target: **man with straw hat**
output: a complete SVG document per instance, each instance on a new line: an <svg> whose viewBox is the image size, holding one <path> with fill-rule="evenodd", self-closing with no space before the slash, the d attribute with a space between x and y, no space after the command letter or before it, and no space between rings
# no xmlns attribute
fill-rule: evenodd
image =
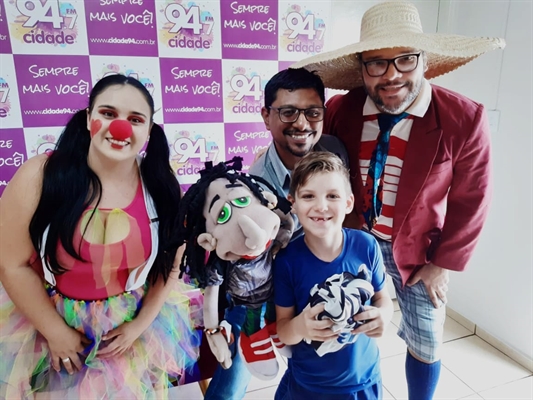
<svg viewBox="0 0 533 400"><path fill-rule="evenodd" d="M358 201L348 223L352 227L364 227L377 237L382 249L387 270L393 279L402 316L399 334L407 343L406 372L410 400L432 399L440 374L440 358L449 270L463 271L471 257L487 215L491 194L491 177L489 128L484 106L457 93L429 84L427 80L456 69L488 51L505 47L505 42L498 38L472 38L455 35L424 34L417 9L408 2L386 2L375 5L363 15L360 42L298 62L292 68L303 67L320 75L326 87L349 90L347 94L334 96L327 104L324 132L338 137L346 146L349 154L352 186Z"/></svg>

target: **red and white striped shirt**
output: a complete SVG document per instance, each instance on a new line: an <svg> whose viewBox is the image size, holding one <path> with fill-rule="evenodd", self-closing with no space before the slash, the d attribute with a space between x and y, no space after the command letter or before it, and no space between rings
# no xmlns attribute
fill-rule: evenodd
<svg viewBox="0 0 533 400"><path fill-rule="evenodd" d="M379 238L390 241L392 237L392 231L395 202L405 154L414 117L423 117L429 107L431 100L431 88L428 82L424 79L419 96L406 111L410 116L401 120L391 129L389 150L384 169L379 185L383 185L382 211L372 231ZM366 186L369 166L372 154L376 146L379 133L379 128L377 116L380 112L373 101L367 96L363 111L364 120L359 157L359 162L363 186Z"/></svg>

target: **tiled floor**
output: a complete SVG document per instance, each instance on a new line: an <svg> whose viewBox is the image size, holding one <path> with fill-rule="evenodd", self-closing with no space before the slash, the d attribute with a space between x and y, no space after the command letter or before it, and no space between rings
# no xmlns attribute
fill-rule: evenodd
<svg viewBox="0 0 533 400"><path fill-rule="evenodd" d="M478 337L454 320L448 317L445 326L444 338L445 342L442 361L441 378L435 396L435 400L447 399L482 400L533 400L533 374ZM396 331L401 315L397 310L384 336L379 341L384 391L384 399L407 399L407 389L404 370L405 348L403 341L396 336ZM273 399L277 385L286 367L285 361L280 359L280 372L275 380L266 382L253 378L249 385L245 400L266 400ZM189 384L172 390L171 399L201 400L203 397L197 384Z"/></svg>

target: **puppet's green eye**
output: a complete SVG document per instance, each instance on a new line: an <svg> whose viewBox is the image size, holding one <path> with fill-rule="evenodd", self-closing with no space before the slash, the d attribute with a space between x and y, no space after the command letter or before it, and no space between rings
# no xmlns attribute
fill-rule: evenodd
<svg viewBox="0 0 533 400"><path fill-rule="evenodd" d="M251 203L251 197L249 196L245 196L243 197L237 198L231 201L232 204L237 207L242 208L249 206Z"/></svg>
<svg viewBox="0 0 533 400"><path fill-rule="evenodd" d="M225 203L223 207L218 216L217 221L218 224L223 224L227 222L231 217L231 212L232 214L231 207L228 203Z"/></svg>

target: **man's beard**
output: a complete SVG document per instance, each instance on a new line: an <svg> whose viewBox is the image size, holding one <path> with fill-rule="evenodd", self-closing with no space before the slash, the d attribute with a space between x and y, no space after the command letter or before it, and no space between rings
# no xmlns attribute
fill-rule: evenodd
<svg viewBox="0 0 533 400"><path fill-rule="evenodd" d="M366 84L365 89L368 95L374 102L380 111L390 114L399 114L405 111L415 100L418 96L421 90L422 84L422 78L417 82L417 86L415 88L413 81L399 82L391 82L387 84L379 85L375 86L371 91ZM389 106L385 105L383 100L379 93L381 88L389 86L396 86L400 84L405 84L408 91L407 95L401 103L395 106Z"/></svg>
<svg viewBox="0 0 533 400"><path fill-rule="evenodd" d="M285 148L288 152L294 156L299 157L303 157L313 150L313 146L314 148L315 143L310 144L309 148L303 146L308 146L307 142L306 144L302 143L300 148L296 143L286 143ZM306 134L309 136L317 135L315 130L295 131L294 129L288 129L283 131L284 136L291 136L294 134L298 135L299 134Z"/></svg>

